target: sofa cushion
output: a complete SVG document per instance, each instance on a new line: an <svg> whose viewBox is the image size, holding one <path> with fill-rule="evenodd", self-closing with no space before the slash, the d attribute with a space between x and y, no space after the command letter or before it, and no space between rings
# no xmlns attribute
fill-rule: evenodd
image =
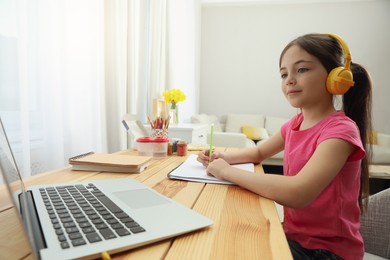
<svg viewBox="0 0 390 260"><path fill-rule="evenodd" d="M390 148L390 134L388 134L377 132L377 144L380 146L382 146Z"/></svg>
<svg viewBox="0 0 390 260"><path fill-rule="evenodd" d="M252 139L250 140L258 141L268 136L265 128L261 127L246 126L242 126L241 128L241 132L245 134L247 138Z"/></svg>
<svg viewBox="0 0 390 260"><path fill-rule="evenodd" d="M214 123L214 131L219 132L223 131L222 130L222 128L217 116L215 115L200 114L196 114L196 115L191 116L191 123L198 124L210 124Z"/></svg>
<svg viewBox="0 0 390 260"><path fill-rule="evenodd" d="M375 145L378 144L378 134L376 130L374 129L373 128L371 135L370 137L369 135L368 142ZM370 135L370 133L367 134Z"/></svg>
<svg viewBox="0 0 390 260"><path fill-rule="evenodd" d="M226 122L226 126L225 130L226 132L230 132L241 133L241 127L243 126L264 127L264 116L262 115L241 114L228 114L227 117Z"/></svg>
<svg viewBox="0 0 390 260"><path fill-rule="evenodd" d="M371 163L374 164L390 164L390 148L388 147L381 146L377 145L372 145L372 159Z"/></svg>
<svg viewBox="0 0 390 260"><path fill-rule="evenodd" d="M288 120L288 119L277 117L267 116L265 119L265 127L267 130L269 135L271 136L277 132L279 131L283 124L287 122Z"/></svg>

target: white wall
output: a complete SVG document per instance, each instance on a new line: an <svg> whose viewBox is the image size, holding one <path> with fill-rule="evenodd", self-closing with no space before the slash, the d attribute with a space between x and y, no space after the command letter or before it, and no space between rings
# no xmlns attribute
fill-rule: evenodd
<svg viewBox="0 0 390 260"><path fill-rule="evenodd" d="M374 81L373 100L373 115L374 127L382 132L390 133L390 124L388 119L390 91L390 84L388 79L390 56L390 0L369 0L365 1L343 2L280 4L203 4L202 11L200 73L200 95L199 112L213 114L221 116L231 113L258 113L276 116L292 117L296 112L285 100L280 89L280 78L278 66L279 55L285 45L293 39L300 35L313 32L331 32L341 35L348 44L352 55L352 60L365 66L370 72Z"/></svg>

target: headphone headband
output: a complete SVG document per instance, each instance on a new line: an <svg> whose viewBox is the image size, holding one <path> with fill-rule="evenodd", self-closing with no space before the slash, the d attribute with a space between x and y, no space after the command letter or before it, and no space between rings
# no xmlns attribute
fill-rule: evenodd
<svg viewBox="0 0 390 260"><path fill-rule="evenodd" d="M329 36L336 39L339 43L341 46L343 50L345 63L344 67L347 69L351 68L350 67L351 61L351 55L348 46L344 40L338 35L336 34L328 33Z"/></svg>

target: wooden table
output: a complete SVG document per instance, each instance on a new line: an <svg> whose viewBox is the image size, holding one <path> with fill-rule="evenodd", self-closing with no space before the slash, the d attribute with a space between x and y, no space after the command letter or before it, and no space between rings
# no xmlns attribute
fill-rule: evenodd
<svg viewBox="0 0 390 260"><path fill-rule="evenodd" d="M185 160L186 157L171 156L164 159L156 160L144 172L138 174L105 173L73 171L68 167L30 177L25 180L27 186L41 184L115 178L133 178L149 186L168 197L212 219L214 223L212 227L201 230L132 250L112 255L112 259L246 259L292 259L290 251L280 222L273 201L264 198L237 186L209 184L171 180L167 178L167 174ZM0 251L4 250L11 243L17 243L18 239L10 241L8 233L15 230L0 227L1 236L0 241ZM7 224L3 221L11 210L9 206L0 201L0 220L3 226ZM255 165L256 173L263 174L261 165ZM136 152L129 150L120 153L124 154ZM9 255L7 259L16 258L16 255Z"/></svg>

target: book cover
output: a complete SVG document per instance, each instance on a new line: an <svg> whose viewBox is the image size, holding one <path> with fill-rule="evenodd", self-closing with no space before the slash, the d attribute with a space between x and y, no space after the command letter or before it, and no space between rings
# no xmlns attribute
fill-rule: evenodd
<svg viewBox="0 0 390 260"><path fill-rule="evenodd" d="M69 162L72 166L72 170L98 171L115 172L119 172L138 173L144 170L152 161L152 157L148 156L125 155L119 154L113 154L95 153L91 152L73 157L69 159Z"/></svg>

